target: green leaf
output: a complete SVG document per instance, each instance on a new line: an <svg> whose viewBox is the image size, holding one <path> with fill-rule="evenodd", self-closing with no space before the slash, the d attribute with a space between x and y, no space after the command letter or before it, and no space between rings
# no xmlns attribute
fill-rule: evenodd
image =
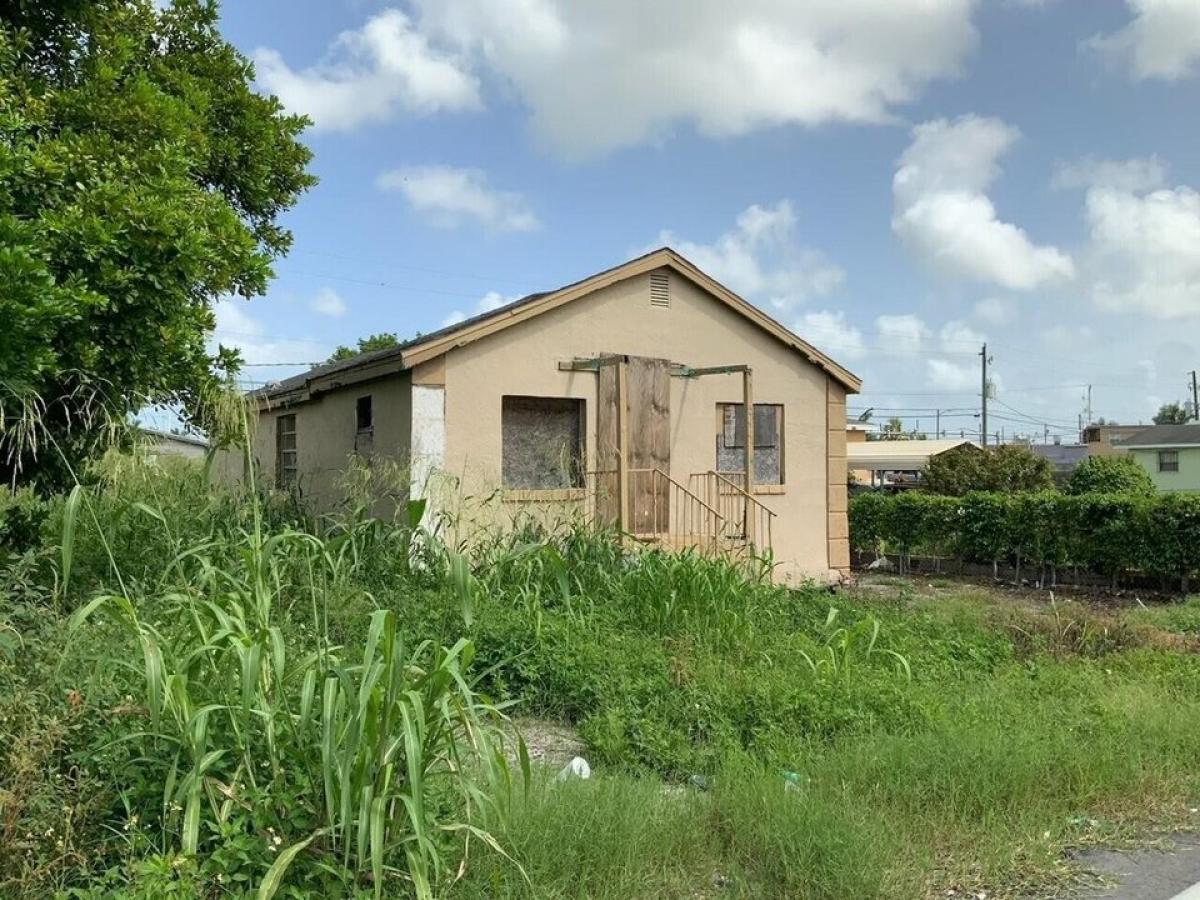
<svg viewBox="0 0 1200 900"><path fill-rule="evenodd" d="M290 846L281 852L266 874L258 890L258 900L270 900L274 897L282 883L288 869L296 857L300 853L317 838L326 833L326 829L319 829L307 838Z"/></svg>

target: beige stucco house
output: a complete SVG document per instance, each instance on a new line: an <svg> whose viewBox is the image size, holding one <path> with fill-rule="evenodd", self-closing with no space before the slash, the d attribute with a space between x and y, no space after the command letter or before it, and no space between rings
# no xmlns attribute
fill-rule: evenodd
<svg viewBox="0 0 1200 900"><path fill-rule="evenodd" d="M260 414L254 448L262 470L280 486L290 486L321 507L339 501L339 474L353 456L397 462L405 469L409 497L427 497L432 511L473 498L470 513L456 517L457 527L468 529L519 510L582 515L620 528L648 543L730 550L771 550L781 576L835 577L848 568L846 437L846 395L861 388L857 377L670 249L660 249L560 289L529 296L510 305L394 347L323 366L255 392Z"/></svg>

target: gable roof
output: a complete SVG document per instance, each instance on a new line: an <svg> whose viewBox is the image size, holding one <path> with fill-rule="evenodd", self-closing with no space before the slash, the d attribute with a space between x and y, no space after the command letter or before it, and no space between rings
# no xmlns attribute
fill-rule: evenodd
<svg viewBox="0 0 1200 900"><path fill-rule="evenodd" d="M366 370L379 374L408 369L506 328L513 326L615 283L664 267L681 275L826 372L852 393L862 389L859 378L771 317L712 278L671 248L664 247L555 290L531 294L505 305L427 334L417 336L392 347L366 352L347 359L325 364L254 391L251 395L264 402L304 393L341 374Z"/></svg>
<svg viewBox="0 0 1200 900"><path fill-rule="evenodd" d="M847 447L847 464L850 469L882 471L912 471L926 468L931 458L961 446L968 446L978 449L978 444L966 439L917 439L913 440L884 440L849 443Z"/></svg>
<svg viewBox="0 0 1200 900"><path fill-rule="evenodd" d="M1200 422L1174 425L1157 425L1148 428L1113 445L1119 448L1151 448L1200 446Z"/></svg>

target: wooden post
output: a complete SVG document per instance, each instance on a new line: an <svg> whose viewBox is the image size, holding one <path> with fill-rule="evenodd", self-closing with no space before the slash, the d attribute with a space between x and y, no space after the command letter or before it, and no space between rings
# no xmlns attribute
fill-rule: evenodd
<svg viewBox="0 0 1200 900"><path fill-rule="evenodd" d="M744 530L748 540L753 541L753 537L750 533L751 527L751 514L749 496L753 492L754 476L753 468L755 435L754 430L755 422L752 371L748 365L743 372L743 400L745 419L744 439L745 443L745 489L747 496L744 501L745 513L745 521Z"/></svg>
<svg viewBox="0 0 1200 900"><path fill-rule="evenodd" d="M632 532L632 524L629 519L629 499L630 491L628 465L629 455L629 434L627 380L627 364L623 359L617 363L617 403L618 427L618 448L619 454L617 487L619 498L619 526L622 530Z"/></svg>

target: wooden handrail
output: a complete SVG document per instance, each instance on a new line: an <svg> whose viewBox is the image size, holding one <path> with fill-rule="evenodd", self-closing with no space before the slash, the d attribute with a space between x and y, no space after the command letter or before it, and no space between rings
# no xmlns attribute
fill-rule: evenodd
<svg viewBox="0 0 1200 900"><path fill-rule="evenodd" d="M689 498L697 503L707 511L714 515L719 519L723 518L718 511L689 489L660 468L654 466L653 468L637 469L629 469L629 474L641 474L651 472L657 473Z"/></svg>
<svg viewBox="0 0 1200 900"><path fill-rule="evenodd" d="M737 484L721 473L714 470L709 470L706 474L711 475L731 488L743 495L750 502L754 504L771 517L777 517L776 513L767 507L741 486Z"/></svg>

